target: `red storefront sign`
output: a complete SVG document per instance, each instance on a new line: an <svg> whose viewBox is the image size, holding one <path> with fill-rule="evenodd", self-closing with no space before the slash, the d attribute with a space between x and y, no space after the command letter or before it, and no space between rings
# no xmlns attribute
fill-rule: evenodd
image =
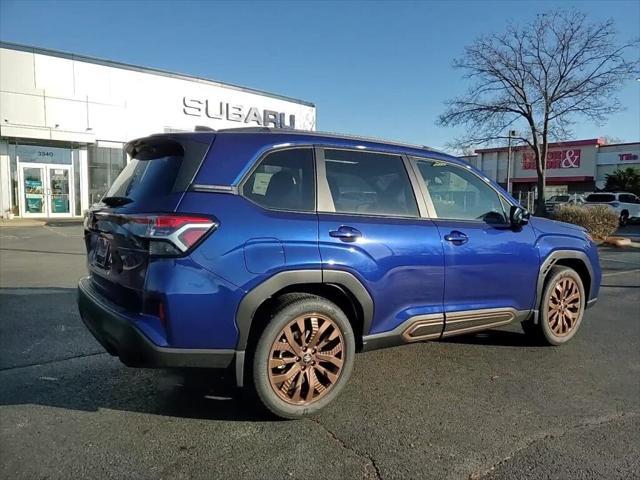
<svg viewBox="0 0 640 480"><path fill-rule="evenodd" d="M581 157L581 149L567 149L565 150L554 150L547 153L546 169L555 169L578 168L580 167ZM533 152L527 151L523 153L522 162L522 170L529 170L536 169L535 157Z"/></svg>

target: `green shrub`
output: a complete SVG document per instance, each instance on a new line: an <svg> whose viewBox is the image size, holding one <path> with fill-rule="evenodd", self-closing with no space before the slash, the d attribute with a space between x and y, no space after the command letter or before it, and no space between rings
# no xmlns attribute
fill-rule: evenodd
<svg viewBox="0 0 640 480"><path fill-rule="evenodd" d="M598 240L602 240L610 236L617 230L619 223L619 219L616 213L606 206L602 205L597 205L589 208L581 206L569 205L563 205L556 209L552 216L554 220L575 224L584 227L593 238Z"/></svg>

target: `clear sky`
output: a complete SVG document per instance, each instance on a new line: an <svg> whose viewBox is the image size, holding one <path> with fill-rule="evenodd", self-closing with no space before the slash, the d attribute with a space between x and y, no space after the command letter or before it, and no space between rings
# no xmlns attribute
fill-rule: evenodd
<svg viewBox="0 0 640 480"><path fill-rule="evenodd" d="M318 129L327 131L367 135L441 147L457 135L455 130L435 126L435 119L443 109L443 101L464 91L465 83L451 66L452 59L460 55L464 47L480 34L503 30L508 20L529 21L538 13L560 6L574 6L585 12L594 20L611 17L616 21L622 39L640 38L640 0L578 2L536 1L310 2L251 2L161 1L132 2L0 0L0 40L60 50L200 76L291 96L314 102L317 107ZM607 135L627 141L640 140L640 80L626 84L619 97L628 108L601 126L586 123L574 126L574 138L589 138Z"/></svg>

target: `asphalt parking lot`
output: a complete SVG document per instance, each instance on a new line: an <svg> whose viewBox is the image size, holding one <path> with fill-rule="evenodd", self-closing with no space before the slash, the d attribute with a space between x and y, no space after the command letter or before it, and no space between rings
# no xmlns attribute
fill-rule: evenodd
<svg viewBox="0 0 640 480"><path fill-rule="evenodd" d="M39 227L0 227L0 478L22 479L121 478L151 479L278 478L422 478L516 479L521 478L640 478L640 249L602 249L603 285L598 304L587 313L581 330L571 343L557 349L528 344L518 325L439 343L424 343L358 355L350 384L337 401L315 418L298 421L279 421L253 413L222 381L207 374L129 369L103 351L81 324L75 305L75 284L85 270L81 227L72 223Z"/></svg>

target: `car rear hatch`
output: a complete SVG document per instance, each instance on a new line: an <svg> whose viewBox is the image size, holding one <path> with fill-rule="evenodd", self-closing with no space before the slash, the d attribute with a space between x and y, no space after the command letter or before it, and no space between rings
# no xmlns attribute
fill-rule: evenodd
<svg viewBox="0 0 640 480"><path fill-rule="evenodd" d="M114 303L128 310L138 312L147 311L144 290L147 269L150 261L155 257L184 255L216 223L210 218L176 213L182 197L194 178L213 140L213 135L199 138L186 135L158 135L132 141L125 146L131 160L117 178L100 202L89 209L85 219L85 240L88 266L94 287Z"/></svg>

